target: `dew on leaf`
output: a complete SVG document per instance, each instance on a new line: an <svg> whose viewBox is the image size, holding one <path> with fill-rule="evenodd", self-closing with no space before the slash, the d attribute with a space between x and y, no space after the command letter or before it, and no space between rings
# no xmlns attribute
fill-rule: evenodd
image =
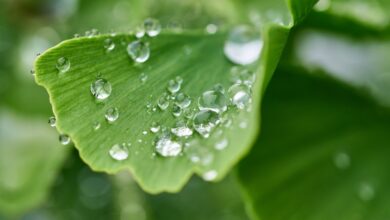
<svg viewBox="0 0 390 220"><path fill-rule="evenodd" d="M111 84L106 80L101 78L99 79L98 79L90 85L90 90L92 94L96 99L101 101L106 99L111 95L112 89Z"/></svg>
<svg viewBox="0 0 390 220"><path fill-rule="evenodd" d="M48 122L51 127L56 127L56 118L53 116L49 117L49 118Z"/></svg>
<svg viewBox="0 0 390 220"><path fill-rule="evenodd" d="M196 113L193 119L193 126L196 131L202 136L205 138L208 138L210 134L214 127L220 123L220 116L216 112L209 110L203 110L197 113Z"/></svg>
<svg viewBox="0 0 390 220"><path fill-rule="evenodd" d="M215 143L215 149L218 150L224 150L228 145L228 139L224 138L220 140Z"/></svg>
<svg viewBox="0 0 390 220"><path fill-rule="evenodd" d="M157 152L158 153L162 156L165 157L173 157L177 156L181 153L182 149L182 145L178 142L172 140L168 137L164 136L160 138L159 138L156 143L155 148Z"/></svg>
<svg viewBox="0 0 390 220"><path fill-rule="evenodd" d="M64 57L60 57L57 61L56 67L60 74L61 73L67 73L65 72L69 71L70 67L70 63L69 59Z"/></svg>
<svg viewBox="0 0 390 220"><path fill-rule="evenodd" d="M350 165L350 157L347 153L343 152L338 152L340 153L335 154L333 158L334 163L336 167L343 170L348 168Z"/></svg>
<svg viewBox="0 0 390 220"><path fill-rule="evenodd" d="M93 124L93 128L95 131L100 129L101 125L100 122L94 122Z"/></svg>
<svg viewBox="0 0 390 220"><path fill-rule="evenodd" d="M208 24L206 27L206 32L209 34L215 34L218 30L218 26L214 24Z"/></svg>
<svg viewBox="0 0 390 220"><path fill-rule="evenodd" d="M109 52L115 49L115 43L111 40L113 39L107 38L109 39L105 39L104 42L104 47L107 52Z"/></svg>
<svg viewBox="0 0 390 220"><path fill-rule="evenodd" d="M115 107L107 109L106 114L105 112L105 117L107 120L107 121L111 123L116 121L119 117L119 112L118 108Z"/></svg>
<svg viewBox="0 0 390 220"><path fill-rule="evenodd" d="M168 94L165 93L161 96L160 97L157 102L158 107L162 110L163 110L163 111L167 109L169 105L169 101L168 98L169 100Z"/></svg>
<svg viewBox="0 0 390 220"><path fill-rule="evenodd" d="M128 154L129 154L127 147L123 144L116 144L112 146L109 151L109 155L114 159L119 161L124 160L128 158Z"/></svg>
<svg viewBox="0 0 390 220"><path fill-rule="evenodd" d="M199 97L198 102L198 106L200 110L211 110L216 112L219 113L223 112L227 110L228 103L229 101L223 93L219 91L211 90L205 92Z"/></svg>
<svg viewBox="0 0 390 220"><path fill-rule="evenodd" d="M213 170L212 170L205 172L202 176L202 178L206 181L213 181L218 175L217 171Z"/></svg>
<svg viewBox="0 0 390 220"><path fill-rule="evenodd" d="M150 131L154 133L156 133L160 130L160 126L157 122L153 122L150 128Z"/></svg>
<svg viewBox="0 0 390 220"><path fill-rule="evenodd" d="M174 104L172 108L172 112L173 116L178 117L182 114L182 110L179 105Z"/></svg>
<svg viewBox="0 0 390 220"><path fill-rule="evenodd" d="M179 106L180 108L184 109L190 106L191 102L191 100L189 96L183 93L178 93L175 97L175 104Z"/></svg>
<svg viewBox="0 0 390 220"><path fill-rule="evenodd" d="M185 121L181 121L177 122L175 127L171 128L171 131L175 136L180 137L188 137L192 135L193 134L193 130L187 126L184 122Z"/></svg>
<svg viewBox="0 0 390 220"><path fill-rule="evenodd" d="M143 25L138 25L135 30L135 35L137 38L141 38L144 37L145 33L145 29Z"/></svg>
<svg viewBox="0 0 390 220"><path fill-rule="evenodd" d="M372 200L375 196L375 190L371 184L365 183L361 183L358 190L358 195L360 199L367 202L368 201Z"/></svg>
<svg viewBox="0 0 390 220"><path fill-rule="evenodd" d="M151 18L147 18L144 22L144 27L145 31L148 36L153 37L157 36L161 31L161 26L160 22L156 19Z"/></svg>
<svg viewBox="0 0 390 220"><path fill-rule="evenodd" d="M246 26L238 26L233 29L229 34L224 46L224 53L227 58L232 62L236 64L243 65L247 65L252 63L258 60L260 56L263 46L263 41L259 33L254 30L256 29Z"/></svg>
<svg viewBox="0 0 390 220"><path fill-rule="evenodd" d="M148 77L145 73L141 73L139 77L139 79L141 83L145 83L147 81Z"/></svg>
<svg viewBox="0 0 390 220"><path fill-rule="evenodd" d="M170 93L173 94L177 93L181 88L181 82L176 80L171 80L168 82L168 86L167 88Z"/></svg>
<svg viewBox="0 0 390 220"><path fill-rule="evenodd" d="M137 40L138 41L131 42L127 47L127 52L131 59L138 63L142 63L146 62L149 58L150 54L150 49L147 43Z"/></svg>
<svg viewBox="0 0 390 220"><path fill-rule="evenodd" d="M69 136L65 134L61 134L60 136L59 134L59 140L62 145L67 145L69 144L71 140Z"/></svg>
<svg viewBox="0 0 390 220"><path fill-rule="evenodd" d="M229 88L228 92L231 99L232 104L238 108L240 109L244 109L251 101L251 96L249 87L243 84L234 84Z"/></svg>

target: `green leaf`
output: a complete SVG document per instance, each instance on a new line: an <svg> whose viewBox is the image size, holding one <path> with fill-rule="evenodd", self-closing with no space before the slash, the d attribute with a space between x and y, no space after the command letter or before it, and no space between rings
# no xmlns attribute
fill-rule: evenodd
<svg viewBox="0 0 390 220"><path fill-rule="evenodd" d="M54 131L44 122L47 120L40 118L27 118L13 113L3 108L0 111L0 207L0 214L7 215L17 215L42 203L47 195L48 188L52 185L54 178L66 155L66 148L60 147Z"/></svg>
<svg viewBox="0 0 390 220"><path fill-rule="evenodd" d="M214 146L220 139L214 135L207 139L200 138L196 133L192 139L196 148L209 150L214 158L210 164L204 165L194 164L187 158L188 152L183 156L168 158L154 156L156 136L149 131L154 121L170 128L179 120L172 116L171 106L167 111L153 110L162 93L166 92L168 81L179 76L184 79L181 91L189 95L192 99L191 109L196 107L198 97L205 91L220 83L227 89L232 85L228 70L233 66L223 55L223 46L227 35L223 31L214 35L208 35L202 32L163 33L155 38L147 38L151 51L150 59L143 64L135 65L126 52L126 45L136 39L131 35L102 36L74 39L63 42L40 56L36 62L36 81L48 91L55 116L58 120L57 130L70 136L84 161L95 170L113 173L123 169L130 169L135 178L145 190L154 193L164 191L177 192L194 172L200 175L212 170L218 174L216 180L222 179L230 169L249 149L258 131L258 115L262 93L278 62L293 22L288 22L289 26L274 25L266 21L261 29L264 45L261 60L248 68L256 71L257 80L253 88L253 103L251 112L229 110L226 116L234 121L232 126L225 128L221 126L218 128L228 140L229 146L225 151L215 151ZM90 87L99 75L111 83L113 90L111 96L104 102L96 102L90 92ZM114 161L108 153L112 145L131 142L128 159L121 161ZM119 118L114 124L107 123L104 117L106 110L115 107L119 109ZM56 68L57 60L62 57L66 58L71 62L70 70L62 75ZM276 12L280 9L283 14L288 13L285 1L276 1L271 9ZM116 45L114 51L108 52L102 47L107 38L111 38ZM141 83L140 77L142 73L147 75L146 83ZM96 132L93 128L94 123L100 123L101 127ZM291 12L300 16L304 13L295 11ZM152 105L151 109L146 109L149 101ZM299 4L294 3L294 10L298 8ZM244 122L246 129L239 128ZM306 1L312 5L316 1ZM303 9L311 5L301 5Z"/></svg>
<svg viewBox="0 0 390 220"><path fill-rule="evenodd" d="M388 28L390 24L390 17L388 12L390 9L390 2L387 0L322 0L316 5L315 9L318 11L324 11L329 14L339 16L350 19L355 20L365 25L369 26L373 28L384 29Z"/></svg>
<svg viewBox="0 0 390 220"><path fill-rule="evenodd" d="M389 198L386 187L390 181L386 170L389 165L388 153L390 122L390 114L388 109L381 108L367 98L363 98L350 89L327 78L304 74L299 74L299 70L291 68L277 72L264 99L263 116L263 132L249 156L239 164L238 172L248 204L254 219L298 219L302 220L331 219L343 219L347 220L362 219L386 219L390 217L390 213L386 206Z"/></svg>

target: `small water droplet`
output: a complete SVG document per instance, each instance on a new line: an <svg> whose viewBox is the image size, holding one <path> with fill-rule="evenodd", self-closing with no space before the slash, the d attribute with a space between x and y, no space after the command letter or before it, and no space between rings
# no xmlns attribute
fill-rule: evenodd
<svg viewBox="0 0 390 220"><path fill-rule="evenodd" d="M172 113L175 117L179 117L182 113L182 109L177 105L175 105L177 104L173 105L172 109Z"/></svg>
<svg viewBox="0 0 390 220"><path fill-rule="evenodd" d="M148 77L145 73L141 73L139 79L141 83L145 83L147 81Z"/></svg>
<svg viewBox="0 0 390 220"><path fill-rule="evenodd" d="M100 129L101 125L100 122L94 122L93 124L93 128L95 131Z"/></svg>
<svg viewBox="0 0 390 220"><path fill-rule="evenodd" d="M160 130L160 126L157 122L153 122L150 129L152 131L150 132L156 133Z"/></svg>
<svg viewBox="0 0 390 220"><path fill-rule="evenodd" d="M254 28L251 28L247 26L238 26L232 30L229 34L228 38L225 42L224 49L225 56L232 62L236 64L243 65L247 65L252 63L259 59L263 46L263 42L260 34L256 32Z"/></svg>
<svg viewBox="0 0 390 220"><path fill-rule="evenodd" d="M143 25L138 25L136 28L135 32L135 36L138 38L140 38L144 37L145 33L145 29Z"/></svg>
<svg viewBox="0 0 390 220"><path fill-rule="evenodd" d="M182 149L182 145L179 143L170 139L169 137L164 137L166 136L162 137L157 141L155 146L156 150L161 156L168 157L173 157L177 156L181 153Z"/></svg>
<svg viewBox="0 0 390 220"><path fill-rule="evenodd" d="M104 42L104 47L107 52L109 52L113 50L114 50L115 46L115 43L111 40L113 39L107 38L109 39L105 39Z"/></svg>
<svg viewBox="0 0 390 220"><path fill-rule="evenodd" d="M228 92L230 96L232 104L236 106L236 107L240 109L244 109L250 102L251 104L251 97L250 90L246 85L242 84L234 84L229 88Z"/></svg>
<svg viewBox="0 0 390 220"><path fill-rule="evenodd" d="M212 90L204 92L199 98L198 101L198 105L200 110L211 110L216 112L219 113L223 112L227 110L227 106L229 101L223 93L219 91Z"/></svg>
<svg viewBox="0 0 390 220"><path fill-rule="evenodd" d="M138 40L128 44L127 48L127 52L130 57L136 62L138 63L142 63L146 62L149 58L150 54L150 49L147 43L145 43L139 40Z"/></svg>
<svg viewBox="0 0 390 220"><path fill-rule="evenodd" d="M60 57L57 61L56 67L60 74L61 73L66 73L70 68L70 63L69 59L68 59L64 57Z"/></svg>
<svg viewBox="0 0 390 220"><path fill-rule="evenodd" d="M202 178L206 181L211 181L215 180L218 175L217 171L213 170L212 170L205 172L202 176Z"/></svg>
<svg viewBox="0 0 390 220"><path fill-rule="evenodd" d="M114 144L109 151L109 155L114 159L120 161L124 160L128 158L128 152L129 154L127 147L123 144Z"/></svg>
<svg viewBox="0 0 390 220"><path fill-rule="evenodd" d="M180 84L182 84L184 80L183 79L181 76L177 76L175 79L176 82Z"/></svg>
<svg viewBox="0 0 390 220"><path fill-rule="evenodd" d="M156 19L151 18L147 18L144 22L144 26L145 30L148 35L148 36L153 37L157 36L161 31L161 26L160 22Z"/></svg>
<svg viewBox="0 0 390 220"><path fill-rule="evenodd" d="M215 149L218 150L224 150L228 145L228 139L224 138L215 143Z"/></svg>
<svg viewBox="0 0 390 220"><path fill-rule="evenodd" d="M111 84L106 80L101 78L102 79L97 79L96 81L91 84L90 90L93 96L98 100L104 100L108 98L111 94L112 90Z"/></svg>
<svg viewBox="0 0 390 220"><path fill-rule="evenodd" d="M214 127L220 123L220 116L216 112L209 110L203 110L197 113L196 113L193 119L193 126L196 131L205 138L208 138L210 134Z"/></svg>
<svg viewBox="0 0 390 220"><path fill-rule="evenodd" d="M168 88L167 86L168 91L172 94L176 93L180 90L181 86L181 83L176 80L170 80L168 83Z"/></svg>
<svg viewBox="0 0 390 220"><path fill-rule="evenodd" d="M188 56L192 54L192 48L190 46L186 45L183 47L184 54Z"/></svg>
<svg viewBox="0 0 390 220"><path fill-rule="evenodd" d="M199 141L195 139L191 140L193 141L187 142L186 141L185 155L189 158L192 163L199 164L203 166L207 166L211 164L214 158L214 155L210 149L199 144Z"/></svg>
<svg viewBox="0 0 390 220"><path fill-rule="evenodd" d="M165 93L158 99L157 104L162 111L163 109L163 111L167 109L169 105L169 99L168 94Z"/></svg>
<svg viewBox="0 0 390 220"><path fill-rule="evenodd" d="M213 90L220 92L224 94L225 93L225 89L223 85L218 83L219 84L217 84L213 86Z"/></svg>
<svg viewBox="0 0 390 220"><path fill-rule="evenodd" d="M239 123L239 127L242 129L243 129L247 128L248 124L247 121L242 121Z"/></svg>
<svg viewBox="0 0 390 220"><path fill-rule="evenodd" d="M178 93L175 97L175 104L179 106L180 108L184 109L190 106L191 102L191 100L189 96L183 93Z"/></svg>
<svg viewBox="0 0 390 220"><path fill-rule="evenodd" d="M175 127L171 129L171 132L178 137L188 137L192 135L193 133L192 129L187 126L184 122L185 121L180 121L178 122L177 122Z"/></svg>
<svg viewBox="0 0 390 220"><path fill-rule="evenodd" d="M253 72L249 70L244 67L235 66L231 68L230 73L231 77L231 81L236 84L241 84L241 83L246 85L251 88L254 83L256 78L256 76Z"/></svg>
<svg viewBox="0 0 390 220"><path fill-rule="evenodd" d="M51 116L48 121L49 125L52 127L56 127L56 118L53 116Z"/></svg>
<svg viewBox="0 0 390 220"><path fill-rule="evenodd" d="M35 74L35 70L31 69L30 72L31 75L34 75Z"/></svg>
<svg viewBox="0 0 390 220"><path fill-rule="evenodd" d="M214 24L208 24L206 27L206 32L209 34L215 34L218 30L218 26Z"/></svg>
<svg viewBox="0 0 390 220"><path fill-rule="evenodd" d="M375 190L371 184L366 183L362 183L359 188L358 193L359 196L361 200L365 201L369 201L373 199L375 196Z"/></svg>
<svg viewBox="0 0 390 220"><path fill-rule="evenodd" d="M190 108L186 108L185 110L184 108L183 114L184 112L184 117L188 119L189 119L193 118L195 111L191 110Z"/></svg>
<svg viewBox="0 0 390 220"><path fill-rule="evenodd" d="M119 117L119 112L118 108L114 107L115 108L109 108L106 112L105 117L107 120L107 121L111 123L116 121Z"/></svg>
<svg viewBox="0 0 390 220"><path fill-rule="evenodd" d="M350 165L350 159L349 155L344 152L340 152L336 154L335 154L333 158L334 163L337 168L342 169L347 169Z"/></svg>
<svg viewBox="0 0 390 220"><path fill-rule="evenodd" d="M147 131L143 131L142 133L143 135L147 135L149 133Z"/></svg>
<svg viewBox="0 0 390 220"><path fill-rule="evenodd" d="M60 136L59 134L59 140L62 145L67 145L69 144L71 140L69 136L65 134L61 134Z"/></svg>
<svg viewBox="0 0 390 220"><path fill-rule="evenodd" d="M80 34L76 33L72 36L75 38L79 38L80 36Z"/></svg>

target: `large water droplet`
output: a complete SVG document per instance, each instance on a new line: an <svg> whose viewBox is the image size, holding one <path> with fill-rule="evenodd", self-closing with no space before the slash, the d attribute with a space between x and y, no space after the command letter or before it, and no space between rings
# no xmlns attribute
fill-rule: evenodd
<svg viewBox="0 0 390 220"><path fill-rule="evenodd" d="M128 44L127 49L128 54L134 61L138 63L142 63L146 62L149 58L150 54L150 49L147 43L145 43L139 40L138 40Z"/></svg>
<svg viewBox="0 0 390 220"><path fill-rule="evenodd" d="M116 121L119 117L119 112L118 108L114 107L115 108L109 108L106 112L105 117L107 120L107 121L111 123Z"/></svg>
<svg viewBox="0 0 390 220"><path fill-rule="evenodd" d="M107 52L109 52L113 50L114 50L115 46L115 43L111 40L113 39L107 38L109 39L105 39L104 42L104 47Z"/></svg>
<svg viewBox="0 0 390 220"><path fill-rule="evenodd" d="M124 160L128 158L128 154L129 154L127 147L123 144L114 144L109 151L109 155L114 159L119 161Z"/></svg>
<svg viewBox="0 0 390 220"><path fill-rule="evenodd" d="M227 110L228 100L225 95L221 92L219 91L212 90L204 92L199 98L198 101L198 105L200 110L211 110L216 112L219 113L223 112Z"/></svg>
<svg viewBox="0 0 390 220"><path fill-rule="evenodd" d="M183 93L178 93L175 97L175 104L179 106L179 107L183 109L189 107L191 103L191 100L189 96Z"/></svg>
<svg viewBox="0 0 390 220"><path fill-rule="evenodd" d="M213 170L212 170L205 172L202 176L202 178L206 181L213 181L218 175L217 171Z"/></svg>
<svg viewBox="0 0 390 220"><path fill-rule="evenodd" d="M56 118L53 116L51 116L48 121L48 122L51 127L55 127L56 125Z"/></svg>
<svg viewBox="0 0 390 220"><path fill-rule="evenodd" d="M145 30L148 35L148 36L153 37L157 36L161 31L161 25L159 21L155 19L151 18L147 18L144 22L144 26Z"/></svg>
<svg viewBox="0 0 390 220"><path fill-rule="evenodd" d="M232 62L236 64L243 65L247 65L252 63L259 59L263 46L263 42L259 33L256 32L254 28L251 28L247 26L238 26L231 31L228 38L225 42L224 49L225 56Z"/></svg>
<svg viewBox="0 0 390 220"><path fill-rule="evenodd" d="M64 57L60 57L57 61L56 67L59 72L59 73L63 73L67 72L70 68L70 63L69 59L68 59Z"/></svg>
<svg viewBox="0 0 390 220"><path fill-rule="evenodd" d="M251 104L251 97L250 90L246 85L242 84L235 84L231 86L228 91L229 94L233 105L240 109L244 109L250 102Z"/></svg>
<svg viewBox="0 0 390 220"><path fill-rule="evenodd" d="M69 136L65 134L61 134L60 136L59 134L59 140L62 145L67 145L69 144L71 140Z"/></svg>
<svg viewBox="0 0 390 220"><path fill-rule="evenodd" d="M220 123L220 116L216 112L209 110L205 110L201 111L196 114L195 115L193 119L193 126L196 131L205 138L208 138L213 128Z"/></svg>
<svg viewBox="0 0 390 220"><path fill-rule="evenodd" d="M350 159L349 155L343 152L338 152L340 153L335 154L333 159L334 161L335 166L340 169L347 169L350 165Z"/></svg>
<svg viewBox="0 0 390 220"><path fill-rule="evenodd" d="M162 137L156 142L155 148L156 146L156 150L161 156L168 157L173 157L177 156L181 153L182 149L182 145L179 143L170 139L169 137L164 137L166 136Z"/></svg>
<svg viewBox="0 0 390 220"><path fill-rule="evenodd" d="M192 129L187 126L184 122L185 121L181 121L177 122L175 127L171 129L171 132L175 135L179 137L188 137L192 135L193 133Z"/></svg>
<svg viewBox="0 0 390 220"><path fill-rule="evenodd" d="M91 84L90 90L93 96L98 100L103 100L107 99L110 95L112 91L112 89L111 85L107 80L103 79L97 79L96 81Z"/></svg>

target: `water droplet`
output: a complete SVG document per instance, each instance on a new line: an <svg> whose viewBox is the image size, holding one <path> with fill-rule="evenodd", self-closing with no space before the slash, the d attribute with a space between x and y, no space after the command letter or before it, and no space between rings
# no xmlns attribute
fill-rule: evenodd
<svg viewBox="0 0 390 220"><path fill-rule="evenodd" d="M31 69L30 72L31 75L34 75L35 74L35 70Z"/></svg>
<svg viewBox="0 0 390 220"><path fill-rule="evenodd" d="M231 79L232 82L237 84L241 84L242 83L248 86L248 87L252 87L253 83L254 84L256 77L256 75L251 71L243 67L233 66L230 71Z"/></svg>
<svg viewBox="0 0 390 220"><path fill-rule="evenodd" d="M213 170L212 170L205 172L202 176L202 178L206 181L211 181L215 180L215 179L218 175L217 171Z"/></svg>
<svg viewBox="0 0 390 220"><path fill-rule="evenodd" d="M183 79L181 76L177 76L175 79L176 82L180 84L182 84L184 80Z"/></svg>
<svg viewBox="0 0 390 220"><path fill-rule="evenodd" d="M179 117L182 113L182 109L177 105L175 105L177 104L173 105L172 109L172 113L175 117Z"/></svg>
<svg viewBox="0 0 390 220"><path fill-rule="evenodd" d="M191 101L190 97L183 93L178 93L175 97L175 104L179 106L180 108L184 109L190 106L191 102Z"/></svg>
<svg viewBox="0 0 390 220"><path fill-rule="evenodd" d="M119 112L118 108L114 107L115 108L109 108L106 112L105 117L109 123L110 121L111 123L116 121L119 117Z"/></svg>
<svg viewBox="0 0 390 220"><path fill-rule="evenodd" d="M333 158L335 166L340 169L347 169L350 165L350 159L349 155L343 152L338 152L340 153L335 154Z"/></svg>
<svg viewBox="0 0 390 220"><path fill-rule="evenodd" d="M192 54L192 48L190 46L186 45L183 47L184 54L188 56Z"/></svg>
<svg viewBox="0 0 390 220"><path fill-rule="evenodd" d="M211 110L216 112L219 113L223 112L227 110L227 106L229 101L223 93L219 91L210 90L205 92L199 97L198 101L198 105L200 110Z"/></svg>
<svg viewBox="0 0 390 220"><path fill-rule="evenodd" d="M168 157L173 157L177 156L181 153L182 149L182 145L179 143L170 139L169 137L164 137L166 136L162 137L156 142L155 148L156 146L156 150L161 156Z"/></svg>
<svg viewBox="0 0 390 220"><path fill-rule="evenodd" d="M208 138L213 128L220 123L220 119L219 114L215 112L210 110L204 110L202 111L201 111L196 114L195 115L193 119L193 126L196 131L205 138Z"/></svg>
<svg viewBox="0 0 390 220"><path fill-rule="evenodd" d="M153 122L150 129L152 131L150 132L156 133L160 130L160 126L157 122Z"/></svg>
<svg viewBox="0 0 390 220"><path fill-rule="evenodd" d="M136 28L135 32L135 36L138 38L140 38L144 37L145 33L145 30L143 25L138 25Z"/></svg>
<svg viewBox="0 0 390 220"><path fill-rule="evenodd" d="M57 61L56 67L59 72L59 73L63 73L67 72L70 68L70 63L69 59L68 59L64 57L60 57Z"/></svg>
<svg viewBox="0 0 390 220"><path fill-rule="evenodd" d="M144 26L145 30L148 35L148 36L153 37L157 36L161 31L161 26L160 22L156 19L151 18L147 18L144 22Z"/></svg>
<svg viewBox="0 0 390 220"><path fill-rule="evenodd" d="M51 116L48 121L49 125L52 127L56 127L56 118L53 116Z"/></svg>
<svg viewBox="0 0 390 220"><path fill-rule="evenodd" d="M213 90L223 93L225 93L225 89L223 85L221 84L217 84L213 86Z"/></svg>
<svg viewBox="0 0 390 220"><path fill-rule="evenodd" d="M210 149L201 145L198 140L194 139L192 141L188 142L186 142L185 155L189 158L192 163L199 164L203 166L207 166L211 164L214 158L214 155Z"/></svg>
<svg viewBox="0 0 390 220"><path fill-rule="evenodd" d="M208 24L206 27L206 32L209 34L215 34L218 30L218 26L214 24Z"/></svg>
<svg viewBox="0 0 390 220"><path fill-rule="evenodd" d="M97 79L96 81L91 84L90 90L93 96L98 100L104 100L108 98L111 95L112 89L111 85L107 80L103 79Z"/></svg>
<svg viewBox="0 0 390 220"><path fill-rule="evenodd" d="M358 193L359 196L361 200L365 201L369 201L373 199L375 196L375 191L371 184L366 183L362 183L359 188Z"/></svg>
<svg viewBox="0 0 390 220"><path fill-rule="evenodd" d="M123 144L114 144L109 151L109 155L114 159L120 161L124 160L128 158L128 154L129 154L127 147Z"/></svg>
<svg viewBox="0 0 390 220"><path fill-rule="evenodd" d="M233 105L240 109L244 109L250 102L251 104L251 99L250 90L246 85L242 84L235 84L231 86L228 91L229 94Z"/></svg>
<svg viewBox="0 0 390 220"><path fill-rule="evenodd" d="M139 78L141 83L145 83L147 81L148 77L145 73L141 73Z"/></svg>
<svg viewBox="0 0 390 220"><path fill-rule="evenodd" d="M190 119L194 116L194 112L196 111L194 111L189 108L185 109L184 108L183 114L184 112L184 117L188 119Z"/></svg>
<svg viewBox="0 0 390 220"><path fill-rule="evenodd" d="M107 52L109 52L113 50L114 50L115 46L115 43L111 40L113 39L107 38L109 39L105 39L104 42L104 47Z"/></svg>
<svg viewBox="0 0 390 220"><path fill-rule="evenodd" d="M65 134L61 134L60 136L59 134L59 140L62 145L67 145L69 144L71 140L69 136Z"/></svg>
<svg viewBox="0 0 390 220"><path fill-rule="evenodd" d="M149 58L150 54L150 49L147 43L137 40L127 45L127 52L130 57L136 62L138 63L142 63L146 62Z"/></svg>
<svg viewBox="0 0 390 220"><path fill-rule="evenodd" d="M223 150L224 149L228 146L228 139L225 138L221 140L220 139L217 143L216 141L215 148L215 149L219 150Z"/></svg>
<svg viewBox="0 0 390 220"><path fill-rule="evenodd" d="M179 91L181 87L181 83L176 80L170 80L168 83L168 88L167 88L169 92L173 94L178 92Z"/></svg>
<svg viewBox="0 0 390 220"><path fill-rule="evenodd" d="M193 133L192 129L187 126L184 122L185 121L180 121L178 122L177 122L175 127L171 129L171 132L178 137L188 137L192 135Z"/></svg>
<svg viewBox="0 0 390 220"><path fill-rule="evenodd" d="M243 129L247 128L248 124L247 121L242 121L239 123L239 127L242 129Z"/></svg>
<svg viewBox="0 0 390 220"><path fill-rule="evenodd" d="M169 105L169 99L168 94L165 93L158 99L157 104L162 111L163 109L163 111L167 109Z"/></svg>
<svg viewBox="0 0 390 220"><path fill-rule="evenodd" d="M263 42L259 33L256 32L254 28L251 28L247 26L238 26L232 30L229 34L228 38L225 42L224 49L225 56L232 62L236 64L243 65L247 65L252 63L256 61L260 56L263 46Z"/></svg>
<svg viewBox="0 0 390 220"><path fill-rule="evenodd" d="M147 135L149 133L147 131L143 131L142 133L143 135Z"/></svg>
<svg viewBox="0 0 390 220"><path fill-rule="evenodd" d="M101 125L100 122L94 122L93 124L93 128L95 131L100 129Z"/></svg>

